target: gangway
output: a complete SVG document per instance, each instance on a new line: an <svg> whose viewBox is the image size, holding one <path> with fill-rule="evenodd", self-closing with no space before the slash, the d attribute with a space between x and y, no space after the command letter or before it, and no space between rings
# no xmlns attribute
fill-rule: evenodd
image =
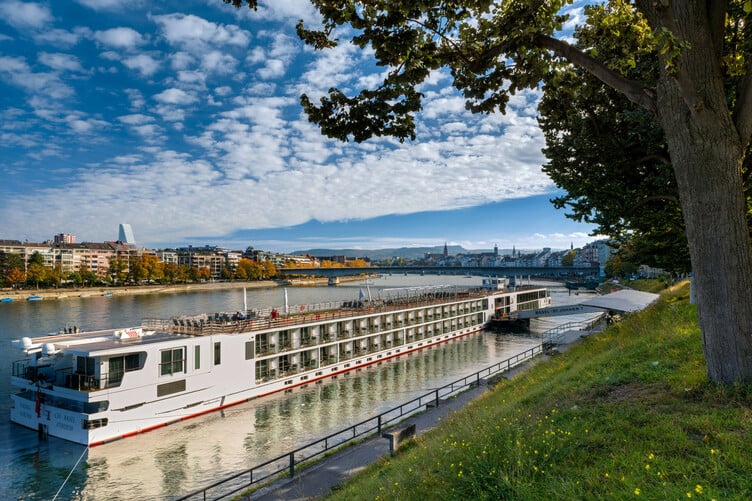
<svg viewBox="0 0 752 501"><path fill-rule="evenodd" d="M642 310L657 300L660 295L630 289L626 289L590 299L577 304L525 310L518 310L510 315L512 320L578 314L585 313L606 312L612 315L621 314Z"/></svg>
<svg viewBox="0 0 752 501"><path fill-rule="evenodd" d="M578 314L585 313L603 313L603 308L592 306L588 306L581 303L580 304L561 306L556 306L538 309L519 310L511 313L510 318L515 319L528 319L540 317L553 317L557 316Z"/></svg>

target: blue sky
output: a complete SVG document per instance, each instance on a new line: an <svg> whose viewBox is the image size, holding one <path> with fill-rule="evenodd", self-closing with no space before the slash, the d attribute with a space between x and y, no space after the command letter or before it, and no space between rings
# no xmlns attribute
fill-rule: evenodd
<svg viewBox="0 0 752 501"><path fill-rule="evenodd" d="M370 54L345 43L333 50L315 53L296 38L294 24L301 18L314 23L317 15L306 0L269 1L257 13L225 5L221 0L173 1L72 0L39 2L0 0L0 239L43 241L58 233L73 233L79 241L115 240L119 223L131 223L138 244L151 248L210 243L243 250L246 246L283 252L313 248L375 248L456 244L469 249L567 247L593 241L591 226L572 222L549 204L557 189L541 171L543 139L535 121L538 92L530 91L513 95L506 115L477 116L467 113L446 72L436 72L421 89L425 95L424 108L417 118L417 141L401 144L385 137L359 144L327 140L305 117L298 103L301 92L315 98L335 86L352 93L379 83L383 69L374 67ZM582 14L576 6L574 20Z"/></svg>

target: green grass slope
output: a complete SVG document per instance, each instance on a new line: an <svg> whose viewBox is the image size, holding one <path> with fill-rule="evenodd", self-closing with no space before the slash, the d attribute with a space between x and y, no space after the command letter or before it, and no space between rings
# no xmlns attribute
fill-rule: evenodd
<svg viewBox="0 0 752 501"><path fill-rule="evenodd" d="M405 448L396 457L382 460L336 490L329 499L439 500L662 499L752 499L751 387L747 386L722 387L707 382L695 307L688 304L689 285L684 283L664 292L656 305L629 317L606 331L582 340L564 353L537 364L511 380L503 380L495 389Z"/></svg>

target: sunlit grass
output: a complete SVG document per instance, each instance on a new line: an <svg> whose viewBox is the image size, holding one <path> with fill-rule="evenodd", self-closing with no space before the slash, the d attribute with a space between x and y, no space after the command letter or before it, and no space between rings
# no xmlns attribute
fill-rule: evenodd
<svg viewBox="0 0 752 501"><path fill-rule="evenodd" d="M514 379L501 381L494 390L447 420L441 427L422 437L398 455L373 466L334 492L331 499L491 499L752 499L752 448L749 444L752 392L748 386L722 387L707 382L695 308L687 303L688 286L683 284L663 293L661 302L645 311L628 317L605 332L585 339L564 353L537 364Z"/></svg>

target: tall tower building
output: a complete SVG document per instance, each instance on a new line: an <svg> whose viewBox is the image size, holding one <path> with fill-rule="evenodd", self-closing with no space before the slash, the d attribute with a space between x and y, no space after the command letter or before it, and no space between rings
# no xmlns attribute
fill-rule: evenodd
<svg viewBox="0 0 752 501"><path fill-rule="evenodd" d="M75 236L71 234L70 234L61 233L54 236L54 242L56 245L65 244L71 244L75 243Z"/></svg>
<svg viewBox="0 0 752 501"><path fill-rule="evenodd" d="M119 225L119 230L118 241L125 243L129 243L134 244L135 242L133 231L130 224L123 223Z"/></svg>

